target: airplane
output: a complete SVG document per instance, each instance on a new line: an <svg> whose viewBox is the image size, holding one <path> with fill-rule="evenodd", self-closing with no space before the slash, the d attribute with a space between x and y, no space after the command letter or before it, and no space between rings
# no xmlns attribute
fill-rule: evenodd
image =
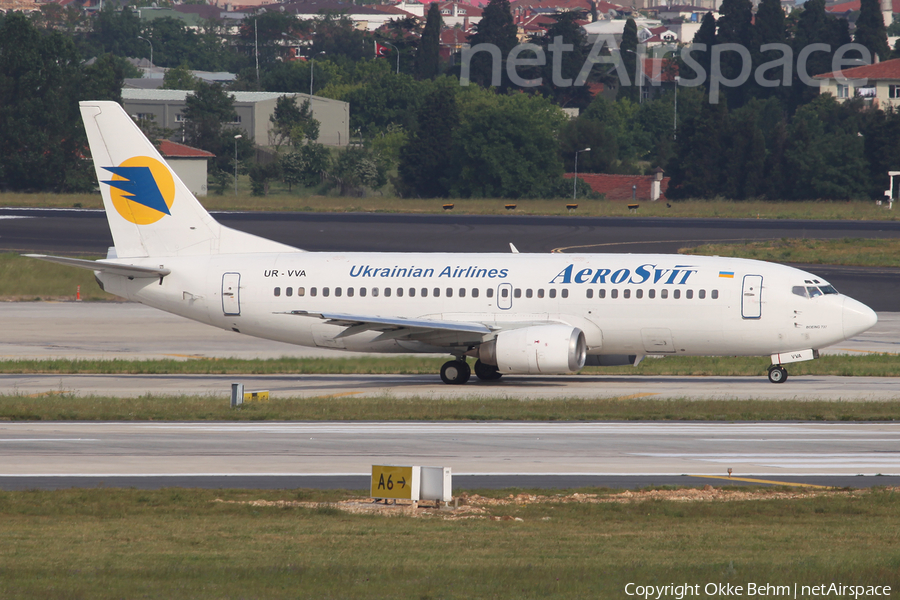
<svg viewBox="0 0 900 600"><path fill-rule="evenodd" d="M466 384L472 373L467 358L474 358L474 374L485 382L510 374L560 374L577 372L586 365L638 365L645 356L771 356L768 381L783 384L789 376L785 364L818 358L819 350L872 328L878 317L869 307L841 293L815 274L782 265L747 259L657 254L522 254L511 245L512 253L357 253L309 252L223 226L212 218L116 102L87 101L79 104L114 243L105 259L97 261L31 254L35 258L92 270L100 286L108 293L226 330L297 345L379 353L442 353L453 357L441 367L440 378L447 384Z"/></svg>

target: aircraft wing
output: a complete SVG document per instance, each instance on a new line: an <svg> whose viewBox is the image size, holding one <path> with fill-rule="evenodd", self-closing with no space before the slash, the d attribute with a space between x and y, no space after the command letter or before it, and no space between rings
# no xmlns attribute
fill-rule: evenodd
<svg viewBox="0 0 900 600"><path fill-rule="evenodd" d="M102 260L98 261L34 254L25 254L24 256L55 263L98 271L134 278L158 278L170 274L170 270L162 268L151 268L104 261Z"/></svg>
<svg viewBox="0 0 900 600"><path fill-rule="evenodd" d="M344 314L338 313L318 313L298 310L287 313L281 313L324 320L329 324L345 326L345 330L336 335L335 339L344 338L367 331L381 331L381 335L373 341L382 341L392 339L414 339L439 344L446 343L455 344L464 339L480 344L483 336L491 333L493 329L481 323L461 322L426 319L407 319L403 318Z"/></svg>

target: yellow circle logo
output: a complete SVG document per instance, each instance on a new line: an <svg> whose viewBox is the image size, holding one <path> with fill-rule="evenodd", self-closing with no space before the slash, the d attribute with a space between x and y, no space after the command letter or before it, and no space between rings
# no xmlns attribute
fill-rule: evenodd
<svg viewBox="0 0 900 600"><path fill-rule="evenodd" d="M167 166L150 157L140 156L130 158L117 167L103 167L114 175L111 180L101 182L110 186L111 199L118 213L128 221L140 225L152 224L169 214L174 200L175 190L174 181Z"/></svg>

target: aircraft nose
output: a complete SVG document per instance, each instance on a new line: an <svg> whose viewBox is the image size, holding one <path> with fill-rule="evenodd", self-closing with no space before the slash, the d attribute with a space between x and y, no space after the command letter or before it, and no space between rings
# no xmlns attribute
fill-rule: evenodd
<svg viewBox="0 0 900 600"><path fill-rule="evenodd" d="M875 312L867 306L851 298L845 297L842 310L843 330L844 338L846 339L863 332L874 326L877 322L877 316Z"/></svg>

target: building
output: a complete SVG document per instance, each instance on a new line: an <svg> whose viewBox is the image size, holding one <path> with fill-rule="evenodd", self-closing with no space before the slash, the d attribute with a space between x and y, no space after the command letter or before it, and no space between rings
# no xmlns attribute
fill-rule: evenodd
<svg viewBox="0 0 900 600"><path fill-rule="evenodd" d="M870 65L845 69L841 73L842 77L838 80L838 75L834 72L814 76L814 79L820 81L820 94L829 93L840 101L845 101L850 98L862 98L868 104L878 107L885 108L889 106L900 107L900 59L893 59Z"/></svg>
<svg viewBox="0 0 900 600"><path fill-rule="evenodd" d="M195 196L205 196L207 192L208 159L215 158L215 155L209 152L167 140L160 140L159 149L160 153L182 181Z"/></svg>
<svg viewBox="0 0 900 600"><path fill-rule="evenodd" d="M349 103L307 94L263 92L228 92L235 100L236 120L233 124L244 131L257 144L263 146L270 145L271 118L279 97L290 96L298 98L299 102L309 99L314 118L320 122L319 143L333 146L346 146L349 142ZM192 91L129 89L122 89L123 105L127 112L140 118L153 118L158 125L178 131L183 131L185 99Z"/></svg>
<svg viewBox="0 0 900 600"><path fill-rule="evenodd" d="M606 200L615 201L647 201L666 200L665 191L667 189L670 178L664 177L662 171L658 169L653 175L626 175L587 173L579 173L578 178L583 180L596 193L603 194ZM563 176L568 179L574 178L574 173L568 173Z"/></svg>

